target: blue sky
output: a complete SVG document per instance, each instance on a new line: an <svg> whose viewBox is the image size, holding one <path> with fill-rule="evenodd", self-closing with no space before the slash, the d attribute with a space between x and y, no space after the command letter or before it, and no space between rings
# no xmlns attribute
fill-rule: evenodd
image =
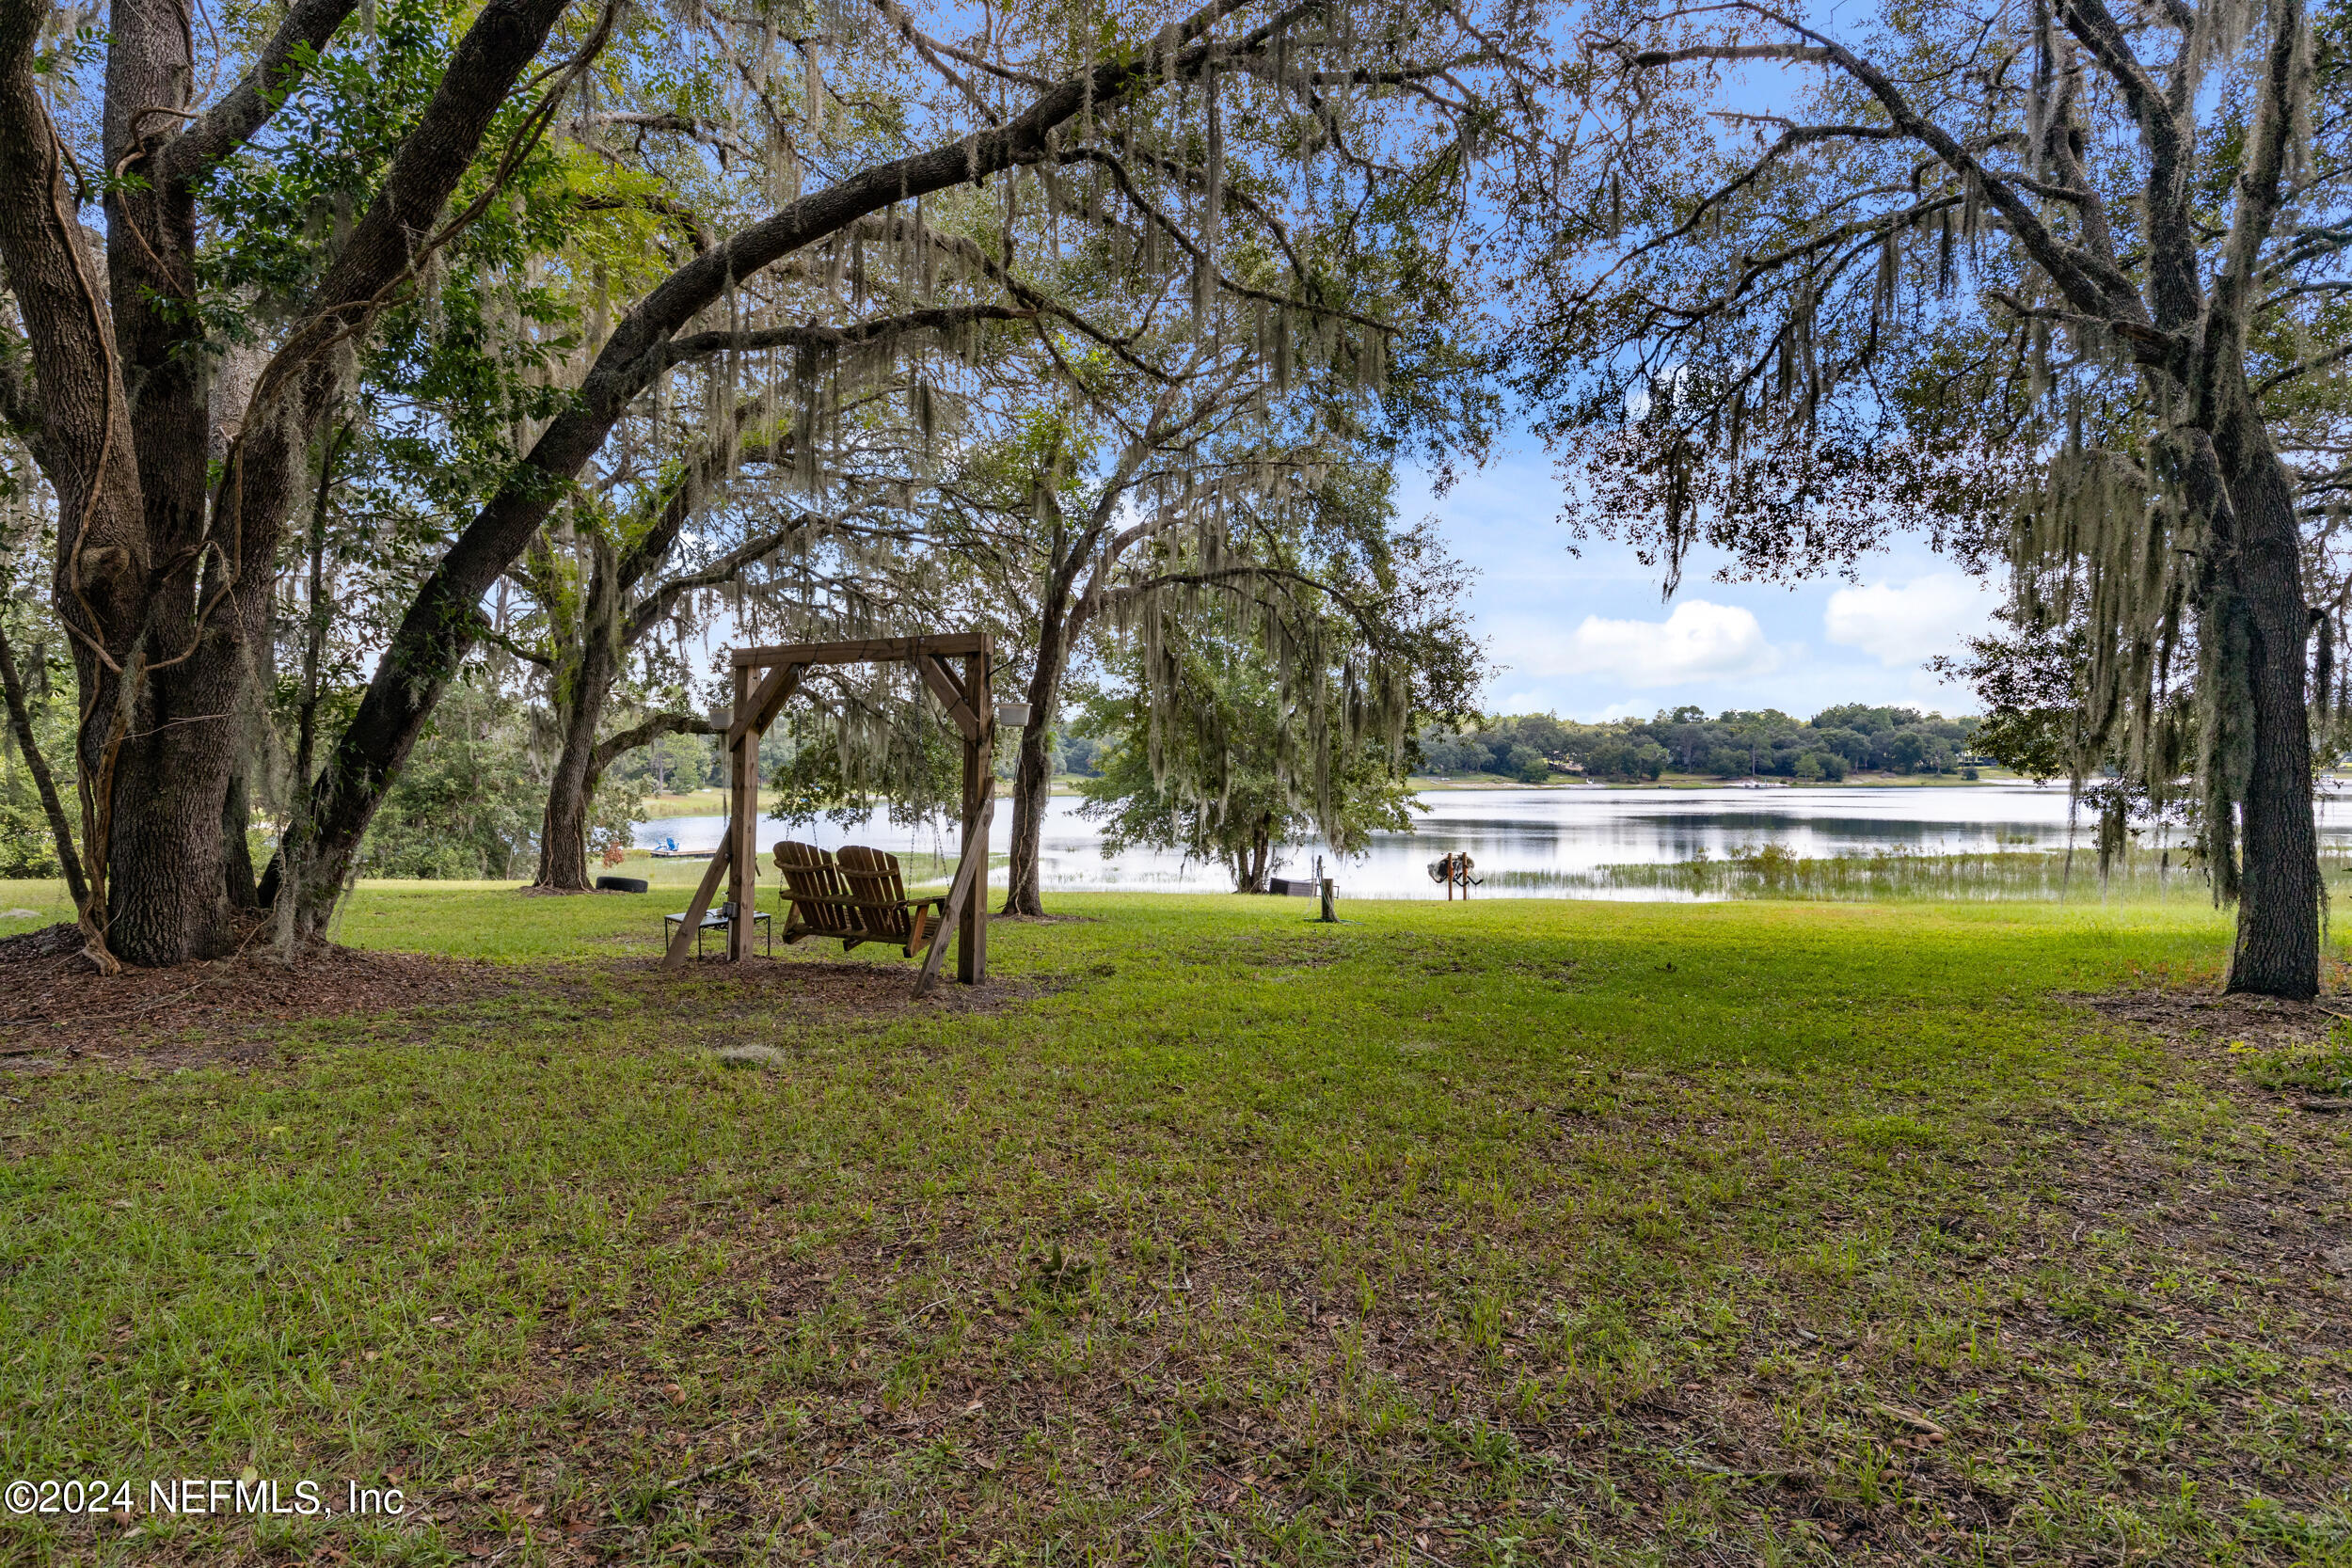
<svg viewBox="0 0 2352 1568"><path fill-rule="evenodd" d="M1549 711L1585 721L1652 713L1690 702L1708 709L1776 707L1802 718L1841 702L1910 705L1955 715L1975 710L1970 692L1940 684L1924 662L1986 627L1998 595L1921 545L1909 543L1860 562L1857 581L1812 581L1794 586L1715 581L1721 556L1692 556L1673 600L1661 598L1660 576L1622 546L1589 540L1572 556L1568 531L1557 521L1561 483L1535 442L1522 439L1439 498L1417 473L1402 474L1398 504L1406 516L1437 515L1454 553L1478 573L1470 595L1474 622L1499 672L1484 695L1489 713Z"/></svg>

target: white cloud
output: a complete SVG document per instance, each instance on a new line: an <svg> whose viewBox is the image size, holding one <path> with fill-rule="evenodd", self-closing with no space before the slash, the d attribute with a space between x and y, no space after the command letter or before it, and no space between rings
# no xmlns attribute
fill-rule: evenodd
<svg viewBox="0 0 2352 1568"><path fill-rule="evenodd" d="M1778 668L1783 655L1768 640L1752 610L1694 599L1679 603L1663 622L1608 619L1588 615L1568 638L1541 652L1536 661L1547 673L1610 677L1637 688L1668 686L1687 682L1767 673Z"/></svg>
<svg viewBox="0 0 2352 1568"><path fill-rule="evenodd" d="M1915 664L1935 655L1957 652L1963 637L1987 629L2000 594L1984 582L1958 572L1943 572L1918 578L1899 587L1877 586L1840 589L1831 596L1824 613L1825 635L1830 641L1861 650L1889 667Z"/></svg>

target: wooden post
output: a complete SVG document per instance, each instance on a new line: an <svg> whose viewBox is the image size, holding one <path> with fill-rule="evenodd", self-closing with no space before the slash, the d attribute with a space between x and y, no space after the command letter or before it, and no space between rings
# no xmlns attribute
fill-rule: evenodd
<svg viewBox="0 0 2352 1568"><path fill-rule="evenodd" d="M927 994L939 974L949 942L949 927L954 927L960 948L963 911L977 899L984 899L986 893L984 882L986 855L984 842L967 832L958 862L958 868L940 917L940 925L929 946L913 992L917 997Z"/></svg>
<svg viewBox="0 0 2352 1568"><path fill-rule="evenodd" d="M727 958L738 963L750 956L752 921L756 896L756 866L753 842L757 799L756 752L759 735L749 723L753 672L740 664L733 669L733 724L738 736L727 759L733 794L728 829L730 846L729 897L735 911L727 930Z"/></svg>
<svg viewBox="0 0 2352 1568"><path fill-rule="evenodd" d="M978 721L976 735L967 737L964 755L963 808L966 852L977 858L973 885L960 913L957 952L958 980L971 986L986 980L989 908L987 875L993 798L993 748L994 715L990 688L989 652L985 640L980 650L962 658L962 685L968 705Z"/></svg>
<svg viewBox="0 0 2352 1568"><path fill-rule="evenodd" d="M684 964L687 952L694 946L701 921L707 910L721 876L732 863L732 837L723 837L721 844L691 898L679 929L673 935L662 962L663 969L676 969Z"/></svg>

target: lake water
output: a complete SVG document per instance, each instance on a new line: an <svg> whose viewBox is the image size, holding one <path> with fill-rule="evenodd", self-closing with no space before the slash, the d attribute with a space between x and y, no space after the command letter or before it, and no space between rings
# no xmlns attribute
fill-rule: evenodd
<svg viewBox="0 0 2352 1568"><path fill-rule="evenodd" d="M1379 834L1363 856L1330 866L1343 895L1367 897L1443 897L1426 866L1445 852L1463 851L1472 856L1486 895L1612 898L1678 896L1666 891L1609 887L1592 874L1606 865L1677 863L1774 844L1804 859L1895 851L1929 855L2062 847L2067 840L2068 797L2063 785L1984 785L1673 790L1589 788L1428 792L1413 832ZM1219 867L1140 850L1104 859L1097 827L1079 814L1080 799L1054 799L1043 836L1041 876L1047 888L1231 892L1231 878ZM953 853L957 839L952 828L896 828L880 815L847 831L823 822L797 830L764 818L757 825L758 847L794 837L829 847L857 842L902 853ZM715 847L723 835L723 818L701 816L640 823L635 833L640 847ZM2321 808L2322 837L2329 850L2352 849L2352 812L2332 800ZM1003 854L1011 831L1009 803L998 801L991 847ZM1288 854L1279 874L1309 875L1317 847ZM2089 845L2088 820L2077 842Z"/></svg>

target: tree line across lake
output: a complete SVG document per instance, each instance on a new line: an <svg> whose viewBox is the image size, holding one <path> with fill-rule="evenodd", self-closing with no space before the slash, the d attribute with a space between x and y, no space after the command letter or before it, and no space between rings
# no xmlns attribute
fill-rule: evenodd
<svg viewBox="0 0 2352 1568"><path fill-rule="evenodd" d="M1585 724L1546 714L1493 716L1458 727L1425 725L1414 738L1414 770L1422 776L1484 776L1536 784L1578 776L1634 784L1675 774L1835 782L1861 769L1907 774L1974 773L1968 741L1982 721L1854 703L1826 708L1807 721L1772 709L1708 714L1688 705L1652 718ZM538 858L550 757L542 744L551 715L522 697L464 688L444 703L371 829L359 861L369 876L469 879L528 875ZM712 736L690 733L664 736L615 760L599 791L592 832L596 847L626 846L651 801L722 786L724 756ZM1047 752L1055 775L1075 782L1101 816L1153 810L1143 769L1119 767L1139 737L1121 731L1119 704L1095 702L1047 736ZM0 877L56 877L54 844L20 755L0 748ZM802 742L781 726L762 741L762 777L788 778ZM1313 832L1312 818L1274 821L1273 839ZM1017 765L1009 750L998 758L998 773L1009 782Z"/></svg>
<svg viewBox="0 0 2352 1568"><path fill-rule="evenodd" d="M1981 721L1974 717L1952 719L1910 708L1854 704L1833 706L1803 721L1775 709L1724 711L1711 717L1693 705L1661 711L1655 718L1584 724L1540 714L1494 718L1466 731L1426 726L1417 736L1422 772L1438 775L1483 774L1538 784L1570 773L1611 782L1646 782L1673 772L1718 777L1770 776L1803 782L1836 782L1859 769L1906 774L1975 773L1969 741Z"/></svg>

